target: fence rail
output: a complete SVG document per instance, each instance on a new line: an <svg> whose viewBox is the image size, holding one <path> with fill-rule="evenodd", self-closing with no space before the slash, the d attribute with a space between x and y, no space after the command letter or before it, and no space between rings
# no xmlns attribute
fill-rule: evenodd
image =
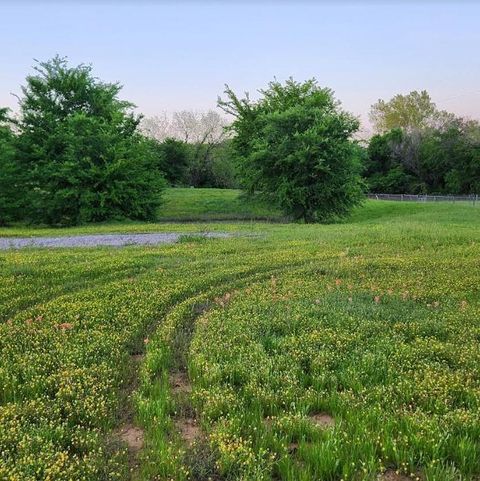
<svg viewBox="0 0 480 481"><path fill-rule="evenodd" d="M403 201L418 202L468 202L474 205L480 205L480 198L479 194L458 196L452 195L427 195L399 194L383 194L369 193L367 198L381 200Z"/></svg>

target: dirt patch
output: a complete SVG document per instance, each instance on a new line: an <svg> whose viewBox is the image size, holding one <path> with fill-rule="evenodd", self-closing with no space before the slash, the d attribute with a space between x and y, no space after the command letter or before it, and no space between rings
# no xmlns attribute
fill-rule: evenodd
<svg viewBox="0 0 480 481"><path fill-rule="evenodd" d="M176 420L175 424L176 428L185 444L191 446L195 441L199 439L201 435L201 431L196 419L192 418L184 418Z"/></svg>
<svg viewBox="0 0 480 481"><path fill-rule="evenodd" d="M119 436L122 441L127 444L128 448L131 453L136 453L140 451L143 447L144 443L144 434L143 430L138 427L131 425L127 425L122 428L119 433Z"/></svg>
<svg viewBox="0 0 480 481"><path fill-rule="evenodd" d="M222 307L226 307L232 298L232 294L228 292L223 295L223 296L214 298L214 301L216 304Z"/></svg>
<svg viewBox="0 0 480 481"><path fill-rule="evenodd" d="M188 379L186 371L176 371L171 374L170 379L171 389L173 394L187 394L191 393L191 385Z"/></svg>
<svg viewBox="0 0 480 481"><path fill-rule="evenodd" d="M411 478L403 474L399 473L392 469L389 469L382 474L377 477L378 481L412 481Z"/></svg>
<svg viewBox="0 0 480 481"><path fill-rule="evenodd" d="M326 429L334 427L335 423L335 419L330 415L326 413L322 412L323 413L318 413L310 415L309 418L313 424L317 426L322 429Z"/></svg>
<svg viewBox="0 0 480 481"><path fill-rule="evenodd" d="M297 452L299 445L297 442L291 442L290 444L289 442L287 449L289 454L294 454Z"/></svg>
<svg viewBox="0 0 480 481"><path fill-rule="evenodd" d="M271 418L265 418L264 420L263 418L263 423L266 429L271 429L273 424L273 419Z"/></svg>
<svg viewBox="0 0 480 481"><path fill-rule="evenodd" d="M57 328L64 332L73 328L73 324L71 323L66 322L57 325ZM31 320L28 320L26 322L29 324L31 324ZM28 321L30 321L30 323L27 322Z"/></svg>
<svg viewBox="0 0 480 481"><path fill-rule="evenodd" d="M137 354L133 354L131 355L131 359L135 365L136 365L140 364L143 360L145 356L143 355L145 354L138 353Z"/></svg>

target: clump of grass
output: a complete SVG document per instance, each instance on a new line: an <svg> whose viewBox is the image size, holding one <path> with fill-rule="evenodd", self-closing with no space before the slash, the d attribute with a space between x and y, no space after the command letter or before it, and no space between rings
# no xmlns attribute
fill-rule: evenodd
<svg viewBox="0 0 480 481"><path fill-rule="evenodd" d="M206 242L209 240L205 235L199 234L196 235L192 234L184 234L179 237L179 238L177 242L180 243L197 244L201 244Z"/></svg>

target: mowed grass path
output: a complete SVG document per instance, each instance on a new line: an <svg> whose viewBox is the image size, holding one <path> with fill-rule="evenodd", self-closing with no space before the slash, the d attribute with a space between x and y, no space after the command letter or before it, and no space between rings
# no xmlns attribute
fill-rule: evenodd
<svg viewBox="0 0 480 481"><path fill-rule="evenodd" d="M357 480L392 479L475 480L480 476L480 211L471 206L403 204L371 201L341 224L322 226L255 223L200 225L193 229L218 229L260 233L258 237L186 241L170 246L84 249L32 249L0 253L0 480L231 479L242 480ZM145 433L143 450L129 454L116 433L124 424L139 426ZM186 225L102 225L101 232L185 230ZM52 234L52 230L29 231L19 227L0 234ZM61 231L65 233L93 232L92 226ZM173 381L182 375L182 390Z"/></svg>

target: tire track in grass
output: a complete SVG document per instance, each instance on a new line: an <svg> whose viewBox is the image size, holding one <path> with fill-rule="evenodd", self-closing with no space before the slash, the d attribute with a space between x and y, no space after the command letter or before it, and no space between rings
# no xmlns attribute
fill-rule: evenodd
<svg viewBox="0 0 480 481"><path fill-rule="evenodd" d="M145 261L141 254L137 254L127 263L117 266L112 265L111 253L105 250L94 252L94 260L84 255L82 260L78 260L78 250L72 250L61 253L66 266L61 276L46 278L47 271L42 271L42 267L49 266L50 259L58 252L37 250L31 252L30 264L18 264L14 262L16 258L24 259L21 253L14 251L3 255L10 263L0 264L0 271L2 275L9 275L13 277L15 284L25 277L27 281L33 274L37 280L40 276L41 284L37 285L37 289L32 289L31 285L25 283L28 288L28 296L21 290L16 292L14 305L9 308L2 307L0 311L0 323L14 316L19 312L37 307L66 296L73 295L113 282L129 278L134 278L157 266L156 261L149 259ZM8 299L2 297L2 293L0 290L0 304ZM40 268L39 274L34 268ZM12 293L8 291L8 296L11 297Z"/></svg>
<svg viewBox="0 0 480 481"><path fill-rule="evenodd" d="M136 354L134 340L158 321L158 314L180 300L203 288L203 263L189 262L180 272L176 267L174 276L166 275L157 280L155 271L146 272L146 276L139 276L133 284L129 279L121 282L108 283L101 292L93 288L90 293L65 296L71 298L71 311L53 300L45 309L45 317L38 326L38 330L47 337L53 334L63 346L68 346L62 352L70 360L68 347L90 342L89 331L93 326L96 342L101 341L103 330L107 332L118 331L122 344L116 346L112 345L112 351L98 343L100 353L95 351L97 343L92 346L98 359L90 356L80 359L75 368L87 372L88 366L95 368L99 361L104 364L112 385L110 391L108 401L114 396L118 399L118 393L125 379L124 373L128 352ZM12 404L22 414L22 402L40 398L47 399L48 406L54 407L61 402L57 400L58 388L52 384L52 391L45 391L43 385L38 385L38 391L32 389L13 394ZM55 380L62 366L53 350L46 350L42 348L38 354L44 361L38 370L40 377ZM114 421L115 412L112 401L108 406L104 417L94 419L91 433L95 440L102 438L109 432ZM18 313L17 326L24 336L23 341L29 352L31 342L35 341L37 327L33 324L26 335L24 325L30 314L26 312ZM66 332L61 333L56 324L59 320L58 315L67 317L71 321ZM14 349L9 353L22 358L22 348L17 344L13 344ZM15 458L16 454L12 453L9 459L4 461L10 466L16 465ZM246 269L237 258L235 269L243 273ZM139 295L148 295L142 302L136 302ZM61 448L60 442L52 447L57 450ZM72 400L76 402L76 393L72 392ZM25 369L32 365L36 370L37 365L25 364ZM113 366L117 366L117 373L113 372ZM100 306L101 313L97 316L97 310ZM224 273L219 280L224 281ZM39 342L44 338L38 337ZM147 309L136 310L143 307Z"/></svg>
<svg viewBox="0 0 480 481"><path fill-rule="evenodd" d="M144 445L144 430L136 423L135 406L131 395L138 390L141 382L140 372L141 366L145 358L145 348L149 341L149 336L158 328L159 322L158 320L146 327L142 334L144 341L143 345L137 343L130 354L129 373L127 381L121 394L121 400L120 404L122 408L119 414L119 420L117 429L113 432L113 438L111 444L116 445L118 440L127 447L128 460L130 471L133 473L137 471L139 467L138 457ZM189 299L202 289L204 281L195 284L186 286L184 290L178 293L170 299L165 307L156 319L168 318L171 312L175 310L175 306ZM225 278L221 276L215 282L221 285L225 282ZM182 382L179 376L178 383Z"/></svg>
<svg viewBox="0 0 480 481"><path fill-rule="evenodd" d="M311 265L305 268L306 258L301 261L264 270L259 273L257 268L230 282L220 282L206 290L179 303L170 311L147 346L147 353L140 374L140 388L135 394L139 423L145 427L146 449L140 454L140 465L132 474L133 480L153 480L174 479L178 481L193 479L197 481L223 479L216 468L216 455L212 450L191 402L192 387L188 375L188 352L197 319L211 309L224 307L243 288L253 283L262 282L285 271L312 269Z"/></svg>
<svg viewBox="0 0 480 481"><path fill-rule="evenodd" d="M33 341L39 340L38 351L31 351L44 361L36 365L33 373L54 383L57 375L61 375L63 359L72 363L74 371L89 373L89 366L94 370L86 385L90 390L90 379L94 382L97 365L105 366L106 379L111 380L111 389L99 382L103 395L108 404L104 414L92 420L92 438L98 439L106 447L103 440L111 431L115 415L119 391L125 383L125 368L127 364L127 353L131 354L130 364L141 359L143 335L158 324L159 314L166 312L175 304L212 286L228 284L231 279L242 279L249 274L261 272L284 265L285 259L271 256L268 250L262 248L258 254L258 245L241 252L220 252L229 255L227 262L221 258L213 259L205 256L207 248L177 259L179 252L173 252L174 257L165 265L154 263L135 278L106 283L101 289L93 286L82 292L66 294L46 303L39 312L31 310L18 312L13 327L23 334L23 343L29 351ZM60 404L57 386L52 383L52 390L47 392L42 383L28 390L19 384L20 391L15 394L15 406L19 406L26 400L32 401L38 397L46 401L54 416L53 408ZM42 340L53 336L52 348L61 347L62 358L53 354L53 350L40 346ZM21 360L23 355L19 346L10 351L12 359L16 356ZM78 353L74 348L85 343L91 346L90 351L81 349ZM102 337L104 333L114 333L108 339L111 343L103 344ZM71 358L71 352L81 354L91 353L85 356ZM32 314L39 314L39 319L29 323ZM18 366L20 371L24 368L30 373L28 364ZM12 467L15 460L15 452L8 461ZM307 255L293 258L305 262ZM55 443L53 450L61 449L60 443ZM77 402L76 393L73 393L72 402ZM65 332L61 332L59 325L65 325ZM119 344L112 343L118 335ZM156 270L163 273L157 278Z"/></svg>

